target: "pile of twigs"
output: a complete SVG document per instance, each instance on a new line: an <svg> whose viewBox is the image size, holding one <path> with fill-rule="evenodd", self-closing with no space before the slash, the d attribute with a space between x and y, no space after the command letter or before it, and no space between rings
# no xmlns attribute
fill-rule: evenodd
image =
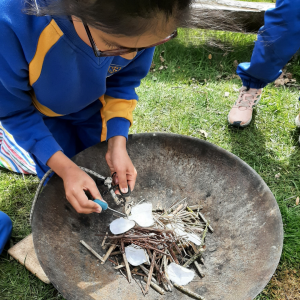
<svg viewBox="0 0 300 300"><path fill-rule="evenodd" d="M204 277L201 265L204 263L202 254L205 250L205 238L208 230L214 231L200 211L201 206L197 205L189 207L186 202L182 203L183 200L166 209L158 208L152 212L155 222L154 226L148 228L136 226L123 234L119 235L115 235L106 233L102 242L102 248L108 249L104 257L101 259L103 265L107 260L115 265L115 269L119 270L127 278L129 282L134 279L141 289L144 295L148 293L150 285L161 294L165 294L165 291L172 291L173 286L197 299L204 299L202 297L189 290L170 281L167 272L167 267L169 263L173 262L184 267L194 266L200 277ZM125 252L125 247L129 245L144 248L150 259L150 265L143 264L136 267L130 266L127 260ZM197 235L201 241L200 247L192 242L188 234L192 234ZM143 278L146 283L144 287L137 279ZM119 251L114 251L117 247ZM186 236L182 232L187 233Z"/></svg>

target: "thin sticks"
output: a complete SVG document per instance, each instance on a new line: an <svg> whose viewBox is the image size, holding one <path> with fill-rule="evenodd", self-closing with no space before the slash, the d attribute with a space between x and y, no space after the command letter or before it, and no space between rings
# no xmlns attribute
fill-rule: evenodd
<svg viewBox="0 0 300 300"><path fill-rule="evenodd" d="M193 297L200 300L205 300L205 298L196 293L195 293L190 290L179 285L175 283L173 285L178 289L184 293Z"/></svg>
<svg viewBox="0 0 300 300"><path fill-rule="evenodd" d="M184 204L179 205L173 212L173 215L176 215L184 206Z"/></svg>
<svg viewBox="0 0 300 300"><path fill-rule="evenodd" d="M151 281L152 276L155 262L156 254L156 250L155 252L154 250L152 259L151 263L148 277L146 286L145 291L146 295L148 293L149 289L149 288Z"/></svg>
<svg viewBox="0 0 300 300"><path fill-rule="evenodd" d="M100 263L103 264L104 264L106 260L107 260L111 253L116 247L116 244L113 244L113 246L112 244L106 253L104 257L102 262Z"/></svg>
<svg viewBox="0 0 300 300"><path fill-rule="evenodd" d="M179 262L174 252L171 247L171 245L168 249L172 257L175 262L175 263L179 265Z"/></svg>
<svg viewBox="0 0 300 300"><path fill-rule="evenodd" d="M149 270L145 267L142 265L138 266L141 268L146 275L149 275ZM152 276L151 280L155 283L157 283L156 279Z"/></svg>
<svg viewBox="0 0 300 300"><path fill-rule="evenodd" d="M150 281L150 286L156 290L158 292L163 295L165 294L164 290L157 285L157 284L152 281ZM148 285L149 276L148 278L148 280L146 276L145 276L143 277L145 282L147 282L147 284ZM147 290L146 291L146 293L149 291ZM146 290L147 289L147 286L146 286Z"/></svg>
<svg viewBox="0 0 300 300"><path fill-rule="evenodd" d="M95 256L102 262L105 260L94 250L87 244L82 240L80 240L80 243L86 248Z"/></svg>
<svg viewBox="0 0 300 300"><path fill-rule="evenodd" d="M190 258L183 266L183 267L187 267L192 263L200 256L203 254L200 252L198 253L197 253Z"/></svg>
<svg viewBox="0 0 300 300"><path fill-rule="evenodd" d="M210 232L214 232L213 228L212 228L210 224L209 226L209 223L201 212L199 211L198 213L201 218L208 226L208 228L212 231Z"/></svg>
<svg viewBox="0 0 300 300"><path fill-rule="evenodd" d="M194 261L194 264L196 268L197 269L200 276L200 277L204 278L202 277L205 277L204 273L202 271L200 266L197 261Z"/></svg>
<svg viewBox="0 0 300 300"><path fill-rule="evenodd" d="M107 240L108 232L106 232L106 234L102 242L101 247L103 248L105 244L106 238Z"/></svg>
<svg viewBox="0 0 300 300"><path fill-rule="evenodd" d="M123 258L123 259L126 269L128 282L131 283L131 281L132 277L130 269L126 256L124 248L124 243L121 239L121 250Z"/></svg>
<svg viewBox="0 0 300 300"><path fill-rule="evenodd" d="M170 280L168 274L169 269L168 264L173 262L184 267L194 264L200 277L204 277L201 266L196 260L202 259L201 255L205 248L205 238L208 230L213 230L205 218L199 211L201 209L200 205L188 206L184 198L169 207L169 209L161 209L152 212L155 222L152 227L141 227L137 225L133 228L120 235L109 234L105 231L100 235L103 239L101 246L109 248L102 260L102 264L107 260L111 261L114 265L113 267L118 270L127 278L130 284L133 279L138 284L145 296L149 292L150 286L162 295L167 291L172 291L173 285ZM150 266L146 263L137 267L132 267L136 262L135 258L130 256L126 257L125 246L138 249L142 248L147 254L143 261L150 260ZM197 299L203 300L203 297L177 284L176 288L189 295ZM121 253L124 260L119 264L118 259L121 259ZM141 280L145 281L146 285L141 284ZM140 279L135 276L141 276ZM195 240L197 235L198 241ZM192 241L196 241L195 245ZM119 248L114 251L117 246Z"/></svg>
<svg viewBox="0 0 300 300"><path fill-rule="evenodd" d="M146 295L143 287L141 283L139 284L137 280L136 280L134 276L133 277L134 280L140 288L144 296Z"/></svg>
<svg viewBox="0 0 300 300"><path fill-rule="evenodd" d="M176 202L170 206L167 210L168 212L173 206L174 208L174 206L179 204L185 200L187 199L185 198L183 199L178 202Z"/></svg>

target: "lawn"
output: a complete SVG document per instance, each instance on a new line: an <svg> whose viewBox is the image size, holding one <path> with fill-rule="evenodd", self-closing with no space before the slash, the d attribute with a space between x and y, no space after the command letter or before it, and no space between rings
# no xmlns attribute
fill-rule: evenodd
<svg viewBox="0 0 300 300"><path fill-rule="evenodd" d="M138 89L140 100L134 115L134 123L131 129L131 133L160 131L188 135L209 141L237 155L258 172L270 188L276 198L282 214L284 226L284 246L281 260L275 275L269 284L255 300L276 299L300 299L299 287L300 251L300 205L295 205L296 197L300 196L300 180L299 176L300 154L298 139L300 132L294 125L294 119L299 110L299 92L297 88L277 87L272 84L265 88L262 99L254 114L254 119L250 126L244 129L231 128L227 122L227 114L238 95L238 89L241 85L241 81L235 74L236 64L250 59L256 35L181 29L179 33L179 38L157 48L152 69ZM10 215L14 224L12 242L16 243L30 233L29 214L32 199L38 183L37 177L29 176L25 177L1 170L0 177L0 209ZM43 284L4 252L0 257L0 299L8 300L21 299L37 299L42 300L63 299L52 286ZM300 79L299 59L294 59L288 67L295 78ZM229 96L225 96L225 92L229 92Z"/></svg>

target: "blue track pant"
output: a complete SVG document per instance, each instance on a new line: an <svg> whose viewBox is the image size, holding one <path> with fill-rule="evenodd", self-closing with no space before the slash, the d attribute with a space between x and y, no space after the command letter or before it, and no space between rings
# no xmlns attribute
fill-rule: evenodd
<svg viewBox="0 0 300 300"><path fill-rule="evenodd" d="M0 211L0 254L1 254L8 240L9 240L12 229L12 222L10 219L4 212Z"/></svg>

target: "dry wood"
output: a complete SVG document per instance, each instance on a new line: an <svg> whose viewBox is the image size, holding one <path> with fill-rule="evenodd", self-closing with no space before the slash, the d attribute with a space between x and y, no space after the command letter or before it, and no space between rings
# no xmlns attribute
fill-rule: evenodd
<svg viewBox="0 0 300 300"><path fill-rule="evenodd" d="M146 245L135 241L131 241L133 242L131 243L139 246L143 248L151 249L159 253L163 253L161 254L165 255L167 254L163 251L159 250L156 248L149 245Z"/></svg>
<svg viewBox="0 0 300 300"><path fill-rule="evenodd" d="M158 263L157 265L156 261L154 265L157 273L157 278L158 284L162 283L166 291L172 290L170 289L169 288L169 283L170 281L166 278L166 274L161 270L163 266L163 262L161 265L161 268L159 268ZM153 258L152 257L152 255L149 249L147 249L149 257Z"/></svg>
<svg viewBox="0 0 300 300"><path fill-rule="evenodd" d="M190 290L179 285L175 283L173 285L182 292L195 298L201 300L205 300L205 298L196 293L195 293Z"/></svg>
<svg viewBox="0 0 300 300"><path fill-rule="evenodd" d="M107 231L106 234L103 239L101 246L102 247L104 247L106 239L107 239L108 233Z"/></svg>
<svg viewBox="0 0 300 300"><path fill-rule="evenodd" d="M158 292L163 295L165 294L165 291L155 283L152 281L150 281L150 286ZM148 279L144 275L144 281L147 283L145 292L148 293L148 290L149 289L148 284L149 276ZM146 288L148 287L148 289Z"/></svg>
<svg viewBox="0 0 300 300"><path fill-rule="evenodd" d="M121 251L115 251L111 253L110 256L120 255L121 253Z"/></svg>
<svg viewBox="0 0 300 300"><path fill-rule="evenodd" d="M192 210L197 210L202 208L202 206L200 205L193 205L188 207Z"/></svg>
<svg viewBox="0 0 300 300"><path fill-rule="evenodd" d="M154 266L157 272L157 275L156 273L158 284L162 283L161 282L161 275L162 275L156 262L154 262ZM153 257L153 256L150 250L148 249L147 248L147 252L151 260Z"/></svg>
<svg viewBox="0 0 300 300"><path fill-rule="evenodd" d="M214 232L213 228L212 228L210 224L209 226L209 223L201 212L199 210L198 214L205 223L207 226L208 224L208 228L212 231L210 232Z"/></svg>
<svg viewBox="0 0 300 300"><path fill-rule="evenodd" d="M179 265L179 262L174 252L175 251L173 251L171 246L169 246L168 249L175 263Z"/></svg>
<svg viewBox="0 0 300 300"><path fill-rule="evenodd" d="M194 264L199 273L199 274L202 278L205 277L205 274L202 272L201 267L196 260L195 262L194 260Z"/></svg>
<svg viewBox="0 0 300 300"><path fill-rule="evenodd" d="M147 276L148 274L149 276L149 271L145 266L141 265L139 266ZM157 283L156 279L153 277L154 276L153 274L151 279L154 283Z"/></svg>
<svg viewBox="0 0 300 300"><path fill-rule="evenodd" d="M167 273L167 256L164 256L163 259L162 263L164 267L164 271L165 277L168 283L168 287L169 291L172 291L172 284Z"/></svg>
<svg viewBox="0 0 300 300"><path fill-rule="evenodd" d="M79 242L84 246L95 256L102 262L105 260L94 250L87 244L82 240Z"/></svg>
<svg viewBox="0 0 300 300"><path fill-rule="evenodd" d="M156 284L156 290L163 294L165 289L167 291L172 291L172 284L167 273L167 268L168 260L180 265L179 261L186 267L194 263L201 277L204 277L201 267L195 259L201 258L201 253L205 250L204 240L209 227L207 220L199 214L200 206L198 205L192 207L195 211L188 207L186 202L182 203L184 199L170 206L170 211L173 210L173 213L168 215L166 210L154 214L155 222L154 227L148 228L136 226L132 229L120 235L110 235L106 234L102 243L111 246L104 257L104 261L107 259L118 265L115 269L122 270L126 269L128 282L132 282L132 278L137 282L133 275L139 275L146 280L145 292L141 286L144 295L148 293L151 285L154 289L154 284ZM148 254L151 262L149 269L144 265L130 269L125 253L125 246L130 244L138 246L144 249ZM172 224L175 226L179 226L188 233L193 233L201 236L202 242L202 248L189 241L188 236L180 236L173 230L165 228L167 224ZM122 254L123 258L121 265L107 258L107 255L112 256ZM195 297L202 297L184 288L184 292ZM120 248L119 251L112 252L116 245Z"/></svg>
<svg viewBox="0 0 300 300"><path fill-rule="evenodd" d="M145 275L145 274L135 271L131 271L131 274L136 275L138 275L144 277ZM152 279L153 283L154 281L153 280L153 276Z"/></svg>
<svg viewBox="0 0 300 300"><path fill-rule="evenodd" d="M155 263L156 254L156 250L155 252L154 250L152 259L149 272L148 276L147 285L146 283L145 293L147 294L149 290L149 288L151 281L152 276Z"/></svg>
<svg viewBox="0 0 300 300"><path fill-rule="evenodd" d="M133 278L137 284L140 288L144 296L146 295L143 287L141 283L139 284L137 280L136 280L134 276L133 277Z"/></svg>
<svg viewBox="0 0 300 300"><path fill-rule="evenodd" d="M183 267L187 267L192 263L200 256L203 254L200 252L198 253L197 253L190 258L183 266Z"/></svg>
<svg viewBox="0 0 300 300"><path fill-rule="evenodd" d="M125 268L125 265L119 265L113 268L117 270L119 269L124 268Z"/></svg>
<svg viewBox="0 0 300 300"><path fill-rule="evenodd" d="M180 204L173 212L172 214L175 215L184 207L184 204Z"/></svg>
<svg viewBox="0 0 300 300"><path fill-rule="evenodd" d="M126 255L125 253L122 253L123 258L126 269L128 282L130 283L132 278L130 269L129 264L127 260Z"/></svg>
<svg viewBox="0 0 300 300"><path fill-rule="evenodd" d="M110 258L106 259L115 265L117 265L118 267L118 263L117 263L111 259Z"/></svg>
<svg viewBox="0 0 300 300"><path fill-rule="evenodd" d="M116 244L113 244L113 246L112 244L106 253L104 257L102 262L100 263L103 264L104 264L106 260L107 260L111 253L116 247Z"/></svg>
<svg viewBox="0 0 300 300"><path fill-rule="evenodd" d="M179 201L177 201L170 206L167 210L167 212L174 207L174 206L179 204L185 200L187 199L185 198Z"/></svg>
<svg viewBox="0 0 300 300"><path fill-rule="evenodd" d="M198 250L195 244L191 242L190 244L193 249L193 250L196 254L199 253L199 248ZM189 254L190 254L190 253L189 252Z"/></svg>

